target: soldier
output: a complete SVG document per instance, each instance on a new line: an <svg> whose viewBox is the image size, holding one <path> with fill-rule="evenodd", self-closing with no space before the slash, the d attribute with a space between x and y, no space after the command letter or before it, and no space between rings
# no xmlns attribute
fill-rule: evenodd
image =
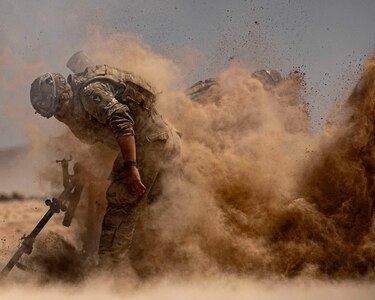
<svg viewBox="0 0 375 300"><path fill-rule="evenodd" d="M32 105L36 112L47 118L54 117L67 125L75 136L83 142L91 144L101 142L114 149L119 150L119 154L115 160L111 174L111 183L107 191L107 199L108 205L103 221L99 249L99 263L106 268L111 268L127 262L139 210L149 199L155 190L160 190L160 175L167 170L173 160L179 156L180 150L180 139L176 131L158 112L155 107L156 94L153 88L146 82L134 74L105 65L87 67L83 73L69 75L67 82L62 74L56 73L47 73L35 79L31 86L30 95Z"/></svg>

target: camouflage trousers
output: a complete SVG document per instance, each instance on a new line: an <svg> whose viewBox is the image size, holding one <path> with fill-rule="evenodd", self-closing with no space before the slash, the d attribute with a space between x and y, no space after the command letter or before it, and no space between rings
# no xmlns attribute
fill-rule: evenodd
<svg viewBox="0 0 375 300"><path fill-rule="evenodd" d="M113 179L107 191L107 209L103 220L99 248L99 261L102 268L110 270L117 268L123 265L127 266L129 263L129 250L131 246L137 221L138 216L141 212L147 206L155 192L160 192L162 174L173 167L174 162L177 162L180 154L180 139L177 133L171 131L168 135L141 146L137 146L137 162L143 184L146 186L146 192L141 197L132 196L128 191L121 178L121 174L123 170L123 160L120 152L114 164L111 176Z"/></svg>

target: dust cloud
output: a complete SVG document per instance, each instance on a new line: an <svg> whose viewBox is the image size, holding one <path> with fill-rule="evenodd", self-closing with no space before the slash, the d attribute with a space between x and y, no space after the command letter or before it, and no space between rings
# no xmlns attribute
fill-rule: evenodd
<svg viewBox="0 0 375 300"><path fill-rule="evenodd" d="M73 298L124 297L139 299L150 298L189 298L222 299L235 296L240 299L253 295L259 299L282 299L332 297L369 299L374 289L372 285L375 267L375 228L372 224L373 174L373 140L375 76L375 59L370 60L365 68L362 78L351 95L333 115L321 132L313 134L309 131L309 118L301 93L301 82L295 76L287 76L283 83L272 91L265 90L260 82L250 76L252 70L248 70L234 63L217 76L218 84L209 90L202 101L191 101L179 87L184 86L183 70L171 60L155 53L138 39L130 34L103 35L97 32L82 47L95 61L135 72L154 84L159 92L157 105L162 114L182 132L183 150L181 163L164 180L164 189L159 198L142 213L131 252L131 268L135 274L128 285L115 278L103 279L96 273L87 279L78 279L81 284L79 288L63 284L70 278L60 278L52 268L41 275L49 277L57 288L49 285L42 287L29 283L26 288L33 292L28 298L57 298L68 295ZM108 183L106 179L115 153L99 145L82 145L67 131L63 136L41 141L37 134L33 141L44 158L73 155L76 160L84 164L90 181L79 213L84 216L88 198L94 204L96 212L89 216L76 218L76 224L69 233L63 235L64 239L71 235L70 244L58 248L72 251L79 250L87 237L96 242L105 205L104 192ZM60 174L58 167L43 164L43 175L58 191ZM8 283L0 293L7 298L25 297L25 287L21 292L18 284ZM22 283L28 275L17 275ZM329 280L344 280L332 285ZM91 245L90 251L95 252L97 245ZM363 286L358 280L371 282Z"/></svg>

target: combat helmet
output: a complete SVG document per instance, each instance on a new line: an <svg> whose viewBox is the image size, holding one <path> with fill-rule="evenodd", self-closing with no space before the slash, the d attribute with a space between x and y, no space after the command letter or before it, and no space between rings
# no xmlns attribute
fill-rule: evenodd
<svg viewBox="0 0 375 300"><path fill-rule="evenodd" d="M261 81L265 89L268 90L276 86L282 81L282 77L280 73L278 71L271 69L264 69L256 71L251 75L251 76Z"/></svg>
<svg viewBox="0 0 375 300"><path fill-rule="evenodd" d="M31 85L30 93L30 97L31 103L36 112L40 114L44 117L49 118L53 116L56 111L58 111L60 104L58 100L59 95L66 85L66 81L63 75L59 73L46 73L42 75L35 79Z"/></svg>

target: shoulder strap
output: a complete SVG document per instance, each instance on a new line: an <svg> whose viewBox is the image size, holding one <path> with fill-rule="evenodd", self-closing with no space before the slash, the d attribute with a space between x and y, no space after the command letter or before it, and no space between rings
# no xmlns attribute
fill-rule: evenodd
<svg viewBox="0 0 375 300"><path fill-rule="evenodd" d="M86 69L83 75L87 80L83 83L84 86L93 81L100 79L104 80L109 79L112 83L123 84L127 85L129 83L133 85L137 85L139 88L144 90L154 95L157 94L155 90L149 83L139 76L133 73L105 65L98 65L94 66L91 66Z"/></svg>

